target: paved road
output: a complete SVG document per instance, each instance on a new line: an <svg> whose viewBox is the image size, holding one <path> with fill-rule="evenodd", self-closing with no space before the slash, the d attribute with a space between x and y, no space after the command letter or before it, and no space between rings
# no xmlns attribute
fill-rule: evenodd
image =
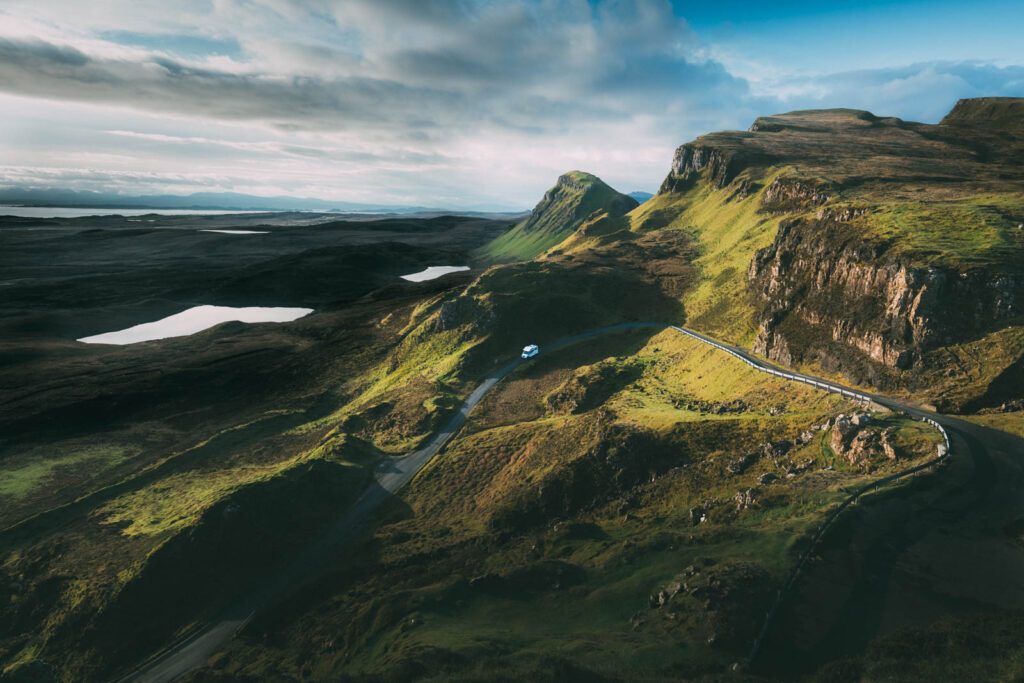
<svg viewBox="0 0 1024 683"><path fill-rule="evenodd" d="M185 638L172 644L120 679L121 682L166 683L202 666L249 622L258 610L271 604L324 567L343 545L362 529L372 513L406 484L438 453L463 426L472 410L499 382L527 361L518 358L492 372L470 395L441 431L422 447L400 458L387 458L381 462L375 475L375 481L353 505L317 542L295 557L288 567L254 594L229 607L216 621L205 625ZM633 322L606 326L543 344L542 351L548 353L604 335L639 329L664 329L664 324Z"/></svg>
<svg viewBox="0 0 1024 683"><path fill-rule="evenodd" d="M255 594L230 607L217 621L207 624L187 638L171 645L119 680L145 683L162 683L173 680L204 665L210 656L219 650L243 628L257 611L269 605L312 576L349 540L362 529L372 513L406 484L436 455L463 426L472 410L496 384L527 361L517 359L491 373L470 395L448 424L423 447L401 458L387 459L381 463L372 485L320 540L294 559L291 565ZM835 383L783 369L752 356L742 349L730 346L686 328L660 322L630 322L598 328L581 334L542 344L542 352L547 353L608 334L641 329L661 330L670 328L730 354L757 369L854 398L868 398L881 404L920 417L933 417L939 424L958 430L965 429L963 421L931 414L916 407L879 395L866 395Z"/></svg>
<svg viewBox="0 0 1024 683"><path fill-rule="evenodd" d="M890 636L906 629L923 628L939 620L985 614L1004 609L1024 609L1024 545L1020 542L1024 511L1024 439L947 416L936 416L950 435L954 457L932 475L915 480L897 490L876 495L869 505L856 506L841 517L816 549L815 558L804 569L791 596L783 603L750 668L755 672L788 679L800 677L835 659L862 656L875 638Z"/></svg>

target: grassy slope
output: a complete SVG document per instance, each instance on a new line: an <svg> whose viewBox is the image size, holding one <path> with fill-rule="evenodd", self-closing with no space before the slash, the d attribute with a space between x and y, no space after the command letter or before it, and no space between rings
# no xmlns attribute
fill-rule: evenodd
<svg viewBox="0 0 1024 683"><path fill-rule="evenodd" d="M559 259L512 264L489 269L456 298L432 300L411 313L405 325L402 340L387 358L350 382L349 390L355 399L326 419L367 440L386 453L403 453L425 440L487 371L511 360L527 342L541 344L591 328L631 320L678 320L683 316L679 303L665 287L678 279L674 274L661 278L660 263L678 258L678 250L685 247L668 238L636 246L632 254L595 252L592 258ZM651 260L651 250L657 250L659 258Z"/></svg>
<svg viewBox="0 0 1024 683"><path fill-rule="evenodd" d="M989 413L974 415L964 416L964 419L1020 436L1024 438L1024 412L1016 411L1011 412Z"/></svg>
<svg viewBox="0 0 1024 683"><path fill-rule="evenodd" d="M915 264L947 266L963 270L970 268L987 266L1006 267L1015 272L1024 272L1024 261L1020 257L1024 247L1024 229L1018 227L1024 214L1024 196L1013 194L980 194L976 196L946 198L938 196L928 201L882 202L865 219L865 234L868 238L890 242L899 253L904 254Z"/></svg>
<svg viewBox="0 0 1024 683"><path fill-rule="evenodd" d="M258 650L237 642L227 665L230 675L306 675L326 681L343 673L464 680L503 674L547 678L610 676L659 680L721 671L741 655L774 587L779 585L791 563L795 547L847 487L864 480L867 470L842 466L815 440L775 462L765 457L739 476L724 472L725 464L769 438L789 438L845 405L838 398L756 374L752 369L679 335L667 331L649 339L629 334L547 356L514 376L482 404L463 436L416 478L355 565L334 577L333 599L305 596L318 613L293 620ZM735 598L710 609L698 595L679 594L667 609L651 610L647 598L691 564L702 568L702 576L728 584ZM908 448L931 454L936 436L897 421ZM584 377L603 377L586 388L602 395L593 403L566 403ZM740 512L733 499L737 491L753 487L760 502ZM694 505L706 506L711 521L693 528L688 512ZM738 398L745 403L739 413L715 414L713 407ZM787 481L783 468L808 462L814 465ZM756 482L764 472L781 472L782 479L767 487ZM892 466L878 461L873 477ZM681 400L700 407L671 408ZM561 491L548 500L539 491Z"/></svg>
<svg viewBox="0 0 1024 683"><path fill-rule="evenodd" d="M527 260L536 257L559 244L575 231L586 218L597 212L609 211L616 216L636 205L636 201L618 192L593 175L578 171L572 171L561 177L558 184L552 188L531 215L481 249L480 256L492 262Z"/></svg>
<svg viewBox="0 0 1024 683"><path fill-rule="evenodd" d="M732 198L729 189L717 190L702 182L686 193L669 193L656 195L629 215L633 230L682 229L693 235L699 254L694 263L698 269L698 283L681 299L687 314L687 324L710 334L735 343L749 344L755 334L753 305L747 290L746 273L754 254L771 243L777 231L780 217L758 213L763 190L744 198ZM766 184L782 171L776 171L766 180Z"/></svg>

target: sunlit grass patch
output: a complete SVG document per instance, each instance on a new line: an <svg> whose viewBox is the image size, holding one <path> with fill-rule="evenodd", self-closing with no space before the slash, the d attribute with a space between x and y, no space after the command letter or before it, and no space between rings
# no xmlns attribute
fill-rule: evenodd
<svg viewBox="0 0 1024 683"><path fill-rule="evenodd" d="M229 470L195 471L172 475L158 482L115 499L97 510L94 515L102 524L120 525L122 534L127 536L154 535L179 530L193 525L205 510L223 498L227 493L240 487L267 478L277 471L279 467L250 467L240 466Z"/></svg>
<svg viewBox="0 0 1024 683"><path fill-rule="evenodd" d="M1014 195L984 195L949 200L886 202L871 209L864 221L868 236L890 241L895 249L913 258L915 262L961 268L983 265L1001 264L1017 271L1024 269L1024 262L1020 257L1024 243L1024 229L1018 228L1024 218L1024 196Z"/></svg>
<svg viewBox="0 0 1024 683"><path fill-rule="evenodd" d="M689 325L736 343L748 343L755 335L754 306L748 291L746 274L754 254L760 249L769 246L776 235L781 217L759 213L762 190L743 198L732 196L730 189L716 189L708 185L702 184L684 193L657 195L629 214L634 230L669 229L682 229L691 233L696 240L700 254L695 261L700 273L699 282L682 297ZM761 182L766 186L785 171L777 170Z"/></svg>
<svg viewBox="0 0 1024 683"><path fill-rule="evenodd" d="M34 449L30 455L17 460L27 460L25 464L0 469L0 495L8 496L17 499L27 496L44 486L61 487L61 476L65 474L72 475L88 470L94 472L115 466L134 456L138 452L124 446L116 445L95 445L76 448L70 452L48 452L43 448Z"/></svg>
<svg viewBox="0 0 1024 683"><path fill-rule="evenodd" d="M962 418L969 421L1022 437L1024 439L1024 412L1017 411L1015 412L1007 412L989 413L965 416Z"/></svg>

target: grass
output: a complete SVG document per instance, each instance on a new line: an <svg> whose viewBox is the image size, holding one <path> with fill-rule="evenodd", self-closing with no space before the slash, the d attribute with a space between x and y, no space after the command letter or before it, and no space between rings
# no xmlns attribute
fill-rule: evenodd
<svg viewBox="0 0 1024 683"><path fill-rule="evenodd" d="M528 260L537 256L554 247L564 240L571 232L573 228L555 230L550 232L527 232L521 229L521 224L518 224L486 247L483 253L490 261L505 261Z"/></svg>
<svg viewBox="0 0 1024 683"><path fill-rule="evenodd" d="M1017 411L1013 412L987 413L963 416L963 419L988 427L1019 436L1024 438L1024 412Z"/></svg>
<svg viewBox="0 0 1024 683"><path fill-rule="evenodd" d="M218 502L228 493L245 485L266 479L280 469L276 467L235 467L230 470L196 471L169 476L156 483L116 499L98 509L95 514L101 524L116 525L124 536L154 536L176 531L192 526L210 506Z"/></svg>
<svg viewBox="0 0 1024 683"><path fill-rule="evenodd" d="M1024 198L1019 194L983 194L977 196L921 201L884 202L872 209L864 220L867 237L887 241L901 254L905 254L917 264L943 266L962 269L997 265L1018 272L1024 271L1024 261L1020 258L1024 245L1024 229L1017 228L1024 218Z"/></svg>
<svg viewBox="0 0 1024 683"><path fill-rule="evenodd" d="M99 471L116 466L136 455L131 449L118 445L96 445L77 448L72 453L60 454L49 454L48 449L38 448L17 459L27 461L24 464L0 470L0 495L18 499L24 498L36 492L45 485L59 485L62 474L75 472L86 473L85 476L95 475Z"/></svg>
<svg viewBox="0 0 1024 683"><path fill-rule="evenodd" d="M940 621L930 626L892 634L871 644L863 658L838 662L828 665L815 677L815 681L898 680L910 683L924 683L937 680L960 681L1012 681L1024 678L1024 617L1019 610L1008 610L996 614Z"/></svg>
<svg viewBox="0 0 1024 683"><path fill-rule="evenodd" d="M371 546L378 556L347 572L334 600L316 599L316 615L301 617L271 640L287 644L270 657L287 671L304 667L297 652L318 651L311 675L332 679L342 672L401 677L410 674L461 681L512 669L540 681L553 666L581 676L686 677L719 672L741 657L776 587L782 584L795 555L795 544L819 523L823 513L843 499L845 489L879 474L868 470L826 471L823 463L795 479L759 487L758 477L776 466L766 457L739 476L724 472L724 464L768 439L789 438L848 405L832 395L766 377L731 358L675 333L665 332L648 339L622 334L601 341L600 347L574 347L547 355L506 380L480 407L463 434L417 476L378 528ZM682 594L667 609L651 610L648 597L690 565L699 565L708 576L728 584L736 598L710 610L700 598ZM741 396L746 404L740 415L720 416L675 409L676 419L663 421L628 408L629 398L642 395L665 401L659 411L670 414L669 398L712 403ZM606 387L595 394L603 399L566 415L545 399L583 378ZM231 673L258 676L266 671L238 649ZM918 426L886 417L878 425L898 426L907 442L917 444ZM756 506L738 511L735 493L752 487L758 490ZM689 518L693 505L706 505L712 520L694 528ZM784 459L795 463L812 456L817 444L809 444ZM474 588L473 578L489 575L493 589ZM528 418L514 404L528 405ZM708 644L713 634L725 642Z"/></svg>
<svg viewBox="0 0 1024 683"><path fill-rule="evenodd" d="M523 261L537 257L560 243L568 237L589 217L598 212L605 212L613 216L619 216L636 205L634 200L617 192L594 175L577 171L572 171L562 176L557 184L547 192L532 214L480 250L479 255L490 262Z"/></svg>
<svg viewBox="0 0 1024 683"><path fill-rule="evenodd" d="M929 374L932 385L930 393L938 398L937 403L941 410L956 412L982 403L1002 374L1012 370L1024 357L1024 326L1018 324L1008 326L967 342L941 347L929 353L924 370ZM1012 397L1013 388L1007 388Z"/></svg>
<svg viewBox="0 0 1024 683"><path fill-rule="evenodd" d="M633 230L680 229L688 231L694 238L699 254L694 262L699 272L699 281L682 298L689 325L733 343L748 344L756 333L754 304L748 291L746 274L754 254L759 250L770 245L777 233L780 217L758 213L762 190L745 198L733 197L730 189L717 189L702 183L684 193L658 195L644 203L630 214ZM785 171L777 169L763 181L766 186Z"/></svg>

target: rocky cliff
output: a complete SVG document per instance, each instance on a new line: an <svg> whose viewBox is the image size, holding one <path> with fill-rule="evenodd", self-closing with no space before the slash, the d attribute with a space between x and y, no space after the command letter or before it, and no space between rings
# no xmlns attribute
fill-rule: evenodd
<svg viewBox="0 0 1024 683"><path fill-rule="evenodd" d="M735 179L741 171L749 166L770 161L770 157L763 153L749 151L731 146L716 146L697 143L688 143L678 148L674 155L670 173L659 189L659 193L677 192L684 189L697 180L702 178L717 188L725 187Z"/></svg>
<svg viewBox="0 0 1024 683"><path fill-rule="evenodd" d="M1017 273L981 268L965 270L935 266L921 266L893 251L888 243L865 241L861 233L833 213L821 211L813 218L784 221L772 246L758 252L748 271L752 289L763 306L755 351L786 364L823 359L832 343L852 348L884 366L904 370L919 364L926 351L968 340L1001 327L1024 313L1024 277Z"/></svg>
<svg viewBox="0 0 1024 683"><path fill-rule="evenodd" d="M705 253L699 260L706 283L685 301L697 327L716 321L723 329L706 328L713 333L737 331L734 341L751 344L754 350L787 365L818 363L860 382L932 392L973 383L971 389L952 406L975 404L992 380L1024 362L1024 129L1024 98L988 98L960 101L940 125L921 124L849 109L803 111L759 118L749 130L712 133L679 147L657 197L639 210L645 217L640 229L674 224L692 230ZM723 323L731 318L753 316L751 327ZM728 250L715 246L730 239Z"/></svg>

